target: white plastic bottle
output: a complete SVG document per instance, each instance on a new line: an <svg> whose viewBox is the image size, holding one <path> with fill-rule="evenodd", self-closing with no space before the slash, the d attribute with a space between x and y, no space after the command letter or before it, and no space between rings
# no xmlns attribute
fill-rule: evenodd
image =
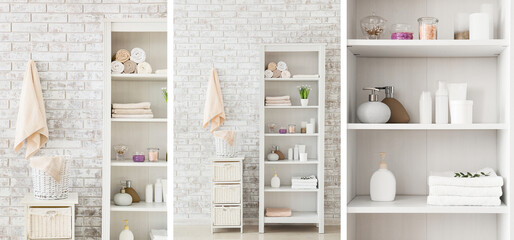
<svg viewBox="0 0 514 240"><path fill-rule="evenodd" d="M436 91L435 96L435 123L438 124L448 124L449 122L448 110L449 106L449 99L448 90L446 87L446 83L440 81L439 84L439 89Z"/></svg>
<svg viewBox="0 0 514 240"><path fill-rule="evenodd" d="M370 196L372 201L394 201L396 193L396 182L395 177L393 173L387 169L387 165L384 160L385 156L385 153L380 153L381 158L382 160L379 165L379 170L375 171L371 178L370 183Z"/></svg>
<svg viewBox="0 0 514 240"><path fill-rule="evenodd" d="M276 169L273 178L272 176L271 183L271 187L274 188L279 188L280 186L280 178L277 176Z"/></svg>
<svg viewBox="0 0 514 240"><path fill-rule="evenodd" d="M154 199L156 203L161 203L163 200L163 196L161 179L157 179L155 185L154 184L155 189L154 191L155 195Z"/></svg>
<svg viewBox="0 0 514 240"><path fill-rule="evenodd" d="M123 220L125 223L124 230L121 231L119 235L119 240L134 240L134 236L132 232L130 230L128 224L128 220Z"/></svg>
<svg viewBox="0 0 514 240"><path fill-rule="evenodd" d="M146 198L145 201L148 203L152 203L153 201L153 188L152 184L147 184L146 186L146 190L145 194Z"/></svg>
<svg viewBox="0 0 514 240"><path fill-rule="evenodd" d="M423 91L420 97L419 103L420 123L423 124L432 124L432 102L431 93L427 91Z"/></svg>

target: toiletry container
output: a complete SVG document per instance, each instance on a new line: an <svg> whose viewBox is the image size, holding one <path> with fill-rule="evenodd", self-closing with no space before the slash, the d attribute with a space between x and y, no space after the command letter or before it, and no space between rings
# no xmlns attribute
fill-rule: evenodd
<svg viewBox="0 0 514 240"><path fill-rule="evenodd" d="M420 97L419 103L420 123L423 124L431 124L432 122L432 102L431 93L427 91L423 91Z"/></svg>
<svg viewBox="0 0 514 240"><path fill-rule="evenodd" d="M120 193L115 194L114 197L114 204L118 206L129 206L131 205L133 200L132 199L131 195L127 193L126 192L124 188L123 187L120 191Z"/></svg>
<svg viewBox="0 0 514 240"><path fill-rule="evenodd" d="M418 18L419 28L419 40L437 40L438 24L439 20L437 18L431 17L420 17L422 18Z"/></svg>
<svg viewBox="0 0 514 240"><path fill-rule="evenodd" d="M450 103L451 123L454 124L472 124L473 108L473 101L471 100L451 100Z"/></svg>
<svg viewBox="0 0 514 240"><path fill-rule="evenodd" d="M448 115L449 105L448 90L446 87L446 83L444 82L439 82L439 89L436 91L435 96L435 123L438 124L448 124Z"/></svg>
<svg viewBox="0 0 514 240"><path fill-rule="evenodd" d="M134 203L138 203L141 200L138 194L132 187L131 181L130 180L126 180L125 185L125 192L129 194L132 198L132 202Z"/></svg>
<svg viewBox="0 0 514 240"><path fill-rule="evenodd" d="M396 192L396 181L395 177L393 173L387 169L387 164L384 160L385 156L385 153L380 153L381 158L382 160L379 165L379 169L373 173L370 182L370 196L372 201L394 201Z"/></svg>
<svg viewBox="0 0 514 240"><path fill-rule="evenodd" d="M293 150L294 149L290 148L288 150L288 160L293 160Z"/></svg>
<svg viewBox="0 0 514 240"><path fill-rule="evenodd" d="M306 162L308 159L308 154L306 153L300 153L300 161L302 162Z"/></svg>
<svg viewBox="0 0 514 240"><path fill-rule="evenodd" d="M404 24L400 23L398 24L394 24L392 25L391 34L391 39L394 40L412 40L413 38L413 32L411 26L408 24Z"/></svg>
<svg viewBox="0 0 514 240"><path fill-rule="evenodd" d="M161 179L157 179L155 185L155 189L154 191L155 195L154 199L156 203L159 203L163 201L162 196L163 198L162 186Z"/></svg>
<svg viewBox="0 0 514 240"><path fill-rule="evenodd" d="M380 90L376 88L363 88L363 90L370 90L371 92L368 98L368 102L363 103L358 107L357 112L357 116L360 122L365 123L386 123L390 119L391 115L391 111L387 105L383 103L378 101L378 97L377 92Z"/></svg>
<svg viewBox="0 0 514 240"><path fill-rule="evenodd" d="M132 232L130 230L128 224L128 220L123 220L125 223L124 230L121 231L119 235L119 240L134 240L134 236Z"/></svg>
<svg viewBox="0 0 514 240"><path fill-rule="evenodd" d="M268 161L275 161L279 160L279 155L277 153L276 154L274 150L272 150L271 153L270 152L267 156Z"/></svg>
<svg viewBox="0 0 514 240"><path fill-rule="evenodd" d="M274 154L275 152L278 156L278 160L284 160L285 158L284 154L280 151L278 146L272 146L273 150L274 148Z"/></svg>
<svg viewBox="0 0 514 240"><path fill-rule="evenodd" d="M404 107L398 100L394 98L394 90L393 86L387 86L383 87L377 87L375 88L382 90L382 88L385 92L385 98L381 101L388 106L391 112L391 114L390 118L387 123L407 123L411 120L410 119L409 115Z"/></svg>
<svg viewBox="0 0 514 240"><path fill-rule="evenodd" d="M276 169L273 178L272 176L271 183L271 187L274 188L279 188L280 186L280 178L277 176Z"/></svg>
<svg viewBox="0 0 514 240"><path fill-rule="evenodd" d="M454 20L454 39L457 40L468 40L469 38L469 14L467 13L457 13Z"/></svg>
<svg viewBox="0 0 514 240"><path fill-rule="evenodd" d="M298 145L295 145L294 148L294 160L299 160L299 149Z"/></svg>
<svg viewBox="0 0 514 240"><path fill-rule="evenodd" d="M485 13L472 13L469 17L469 39L472 40L487 40L492 38L492 36L490 36L490 18L489 14Z"/></svg>
<svg viewBox="0 0 514 240"><path fill-rule="evenodd" d="M367 39L373 39L375 40L380 38L380 36L385 30L387 20L379 16L375 15L375 13L374 13L370 16L368 16L361 19L360 23L362 32Z"/></svg>
<svg viewBox="0 0 514 240"><path fill-rule="evenodd" d="M153 201L153 185L151 184L147 184L145 193L146 199L144 200L148 203L152 203Z"/></svg>

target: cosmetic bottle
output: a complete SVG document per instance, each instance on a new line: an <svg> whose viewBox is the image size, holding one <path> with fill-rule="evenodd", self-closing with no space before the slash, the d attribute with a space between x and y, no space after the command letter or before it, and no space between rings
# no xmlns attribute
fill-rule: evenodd
<svg viewBox="0 0 514 240"><path fill-rule="evenodd" d="M152 203L153 201L153 188L152 184L147 184L145 194L146 198L145 196L145 201L148 203Z"/></svg>
<svg viewBox="0 0 514 240"><path fill-rule="evenodd" d="M427 91L423 91L420 97L419 103L420 123L423 124L432 124L432 100L431 93Z"/></svg>
<svg viewBox="0 0 514 240"><path fill-rule="evenodd" d="M128 220L123 220L125 223L124 230L121 231L119 235L119 240L134 240L134 236L132 232L130 230L128 224Z"/></svg>
<svg viewBox="0 0 514 240"><path fill-rule="evenodd" d="M125 192L129 194L132 198L132 203L137 203L141 200L137 192L133 189L131 185L131 181L130 180L126 180L125 183Z"/></svg>
<svg viewBox="0 0 514 240"><path fill-rule="evenodd" d="M446 83L440 81L439 84L439 89L436 91L435 96L435 123L438 124L448 124L449 122L449 115L448 111L449 109L449 99L448 90L446 86Z"/></svg>
<svg viewBox="0 0 514 240"><path fill-rule="evenodd" d="M277 176L276 169L273 178L272 176L271 183L271 187L274 188L279 188L280 186L280 178Z"/></svg>
<svg viewBox="0 0 514 240"><path fill-rule="evenodd" d="M279 157L278 160L284 160L285 158L284 154L280 151L278 146L273 146L271 147L275 150L274 151L278 156Z"/></svg>
<svg viewBox="0 0 514 240"><path fill-rule="evenodd" d="M382 101L382 103L386 104L389 108L391 112L391 115L387 123L407 123L411 120L410 119L409 115L404 107L398 100L394 98L394 90L393 86L387 86L383 87L376 87L377 89L384 90L385 94L385 98Z"/></svg>
<svg viewBox="0 0 514 240"><path fill-rule="evenodd" d="M363 88L363 90L370 90L371 92L368 98L368 102L363 103L358 107L357 112L357 116L360 122L365 123L386 123L390 119L391 115L391 110L387 105L383 103L378 101L378 97L377 92L378 94L379 89L375 88Z"/></svg>
<svg viewBox="0 0 514 240"><path fill-rule="evenodd" d="M120 191L120 193L115 194L114 197L114 204L118 206L130 206L132 203L132 199L131 195L126 193L125 190L126 189L122 187Z"/></svg>
<svg viewBox="0 0 514 240"><path fill-rule="evenodd" d="M372 201L394 201L396 192L396 182L395 177L393 173L387 169L387 163L384 161L386 153L380 153L381 160L379 166L379 170L375 171L371 178L370 183L370 196Z"/></svg>

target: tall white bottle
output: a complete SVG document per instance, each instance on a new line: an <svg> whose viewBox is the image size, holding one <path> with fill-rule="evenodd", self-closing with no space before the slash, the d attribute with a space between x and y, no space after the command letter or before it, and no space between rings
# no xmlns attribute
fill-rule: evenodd
<svg viewBox="0 0 514 240"><path fill-rule="evenodd" d="M432 102L431 93L427 91L423 91L420 97L419 103L420 123L423 124L431 124L432 122Z"/></svg>
<svg viewBox="0 0 514 240"><path fill-rule="evenodd" d="M154 187L155 187L154 191L155 195L154 199L156 203L161 203L163 200L163 196L161 179L157 179Z"/></svg>
<svg viewBox="0 0 514 240"><path fill-rule="evenodd" d="M153 188L152 184L147 184L145 194L145 202L150 203L154 202L153 201Z"/></svg>
<svg viewBox="0 0 514 240"><path fill-rule="evenodd" d="M128 224L128 220L123 220L125 223L124 230L121 231L119 235L119 240L134 240L134 236L132 232L130 230Z"/></svg>
<svg viewBox="0 0 514 240"><path fill-rule="evenodd" d="M438 124L448 124L449 122L449 115L448 111L449 107L449 95L448 90L446 86L446 83L440 81L439 84L439 89L436 91L435 96L435 123Z"/></svg>
<svg viewBox="0 0 514 240"><path fill-rule="evenodd" d="M387 169L387 163L384 161L385 157L385 153L380 153L381 161L379 165L379 170L375 171L371 178L370 183L370 196L372 201L394 201L396 192L396 181L395 177L393 173Z"/></svg>

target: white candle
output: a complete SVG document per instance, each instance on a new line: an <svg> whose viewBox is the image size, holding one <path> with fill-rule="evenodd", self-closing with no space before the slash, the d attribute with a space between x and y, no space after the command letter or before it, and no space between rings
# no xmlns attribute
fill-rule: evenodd
<svg viewBox="0 0 514 240"><path fill-rule="evenodd" d="M469 18L470 40L486 40L491 39L490 32L490 23L489 25L490 19L489 14L485 13L472 13Z"/></svg>

